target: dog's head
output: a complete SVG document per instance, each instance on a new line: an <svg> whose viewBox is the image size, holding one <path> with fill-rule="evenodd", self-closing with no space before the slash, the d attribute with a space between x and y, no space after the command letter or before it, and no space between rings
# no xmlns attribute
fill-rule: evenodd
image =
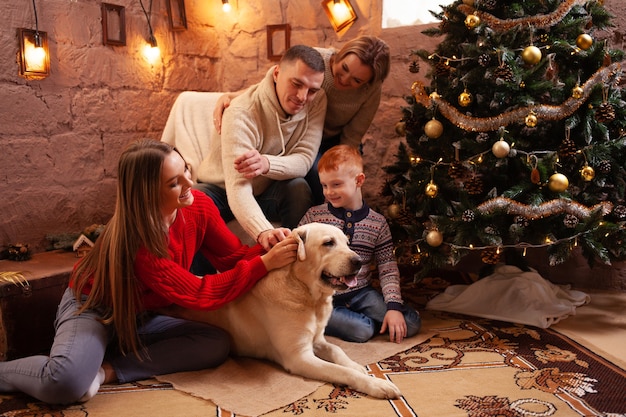
<svg viewBox="0 0 626 417"><path fill-rule="evenodd" d="M335 290L344 290L357 284L356 276L362 265L361 257L348 247L348 239L341 230L334 226L318 223L311 223L294 229L292 233L298 242L297 263L306 268L310 269L309 274L299 274L317 277L325 285Z"/></svg>

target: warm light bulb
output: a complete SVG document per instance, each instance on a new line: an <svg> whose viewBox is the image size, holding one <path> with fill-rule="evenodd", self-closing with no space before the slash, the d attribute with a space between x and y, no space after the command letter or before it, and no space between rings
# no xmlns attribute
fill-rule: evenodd
<svg viewBox="0 0 626 417"><path fill-rule="evenodd" d="M43 71L45 68L46 53L44 47L38 47L34 44L30 42L25 42L24 53L24 57L26 61L27 65L29 71Z"/></svg>
<svg viewBox="0 0 626 417"><path fill-rule="evenodd" d="M160 56L160 50L158 46L153 46L149 43L147 44L146 44L144 48L143 53L146 59L150 64L154 64L158 59Z"/></svg>
<svg viewBox="0 0 626 417"><path fill-rule="evenodd" d="M225 13L231 12L232 8L228 0L222 0L223 3L222 8Z"/></svg>
<svg viewBox="0 0 626 417"><path fill-rule="evenodd" d="M349 16L349 11L346 5L343 1L339 0L334 0L332 9L332 13L338 21L342 21L346 20Z"/></svg>

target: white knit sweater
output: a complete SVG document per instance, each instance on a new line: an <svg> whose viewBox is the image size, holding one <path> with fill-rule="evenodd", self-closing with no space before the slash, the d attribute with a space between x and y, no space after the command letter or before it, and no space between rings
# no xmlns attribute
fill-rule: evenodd
<svg viewBox="0 0 626 417"><path fill-rule="evenodd" d="M326 111L326 97L323 90L296 115L287 115L281 107L275 92L275 85L271 69L261 82L251 87L233 100L222 116L222 135L212 140L207 158L201 163L198 174L199 181L217 185L226 189L229 205L235 217L247 233L256 240L260 233L274 227L267 219L256 201L255 197L265 191L273 181L304 177L311 167L320 145ZM246 152L255 148L270 161L270 168L268 173L250 180L238 173L234 166L234 160Z"/></svg>

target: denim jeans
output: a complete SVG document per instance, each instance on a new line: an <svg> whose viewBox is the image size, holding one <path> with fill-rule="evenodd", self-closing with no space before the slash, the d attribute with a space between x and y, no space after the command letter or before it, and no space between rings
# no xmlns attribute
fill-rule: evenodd
<svg viewBox="0 0 626 417"><path fill-rule="evenodd" d="M381 328L387 309L382 294L372 287L365 288L344 294L336 295L333 301L333 310L324 334L337 337L350 342L365 342L372 338ZM421 318L416 310L404 304L401 310L407 325L407 337L411 337L417 334L421 327Z"/></svg>
<svg viewBox="0 0 626 417"><path fill-rule="evenodd" d="M105 325L98 321L100 315L97 311L89 310L77 315L80 305L75 298L72 290L67 288L59 305L55 322L56 333L49 356L38 355L0 363L0 392L21 391L42 401L53 404L68 404L76 401L83 396L95 378L104 358L111 363L121 383L174 372L197 370L218 365L226 360L230 347L229 335L221 329L205 324L159 315L148 316L137 330L144 347L143 351L145 359L141 360L131 352L125 356L115 352L117 344L112 325Z"/></svg>

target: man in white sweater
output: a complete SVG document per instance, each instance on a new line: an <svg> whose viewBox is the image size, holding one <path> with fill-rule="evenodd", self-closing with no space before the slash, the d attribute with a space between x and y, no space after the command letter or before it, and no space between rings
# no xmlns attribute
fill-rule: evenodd
<svg viewBox="0 0 626 417"><path fill-rule="evenodd" d="M212 140L207 158L199 166L197 187L211 197L227 222L235 217L247 233L267 249L283 239L297 224L312 203L311 190L304 177L311 167L320 146L326 110L326 96L321 87L324 77L324 61L319 52L309 46L297 45L287 50L279 63L269 71L261 82L251 87L232 101L223 114L221 134L218 140ZM282 227L274 228L271 221L279 221Z"/></svg>

